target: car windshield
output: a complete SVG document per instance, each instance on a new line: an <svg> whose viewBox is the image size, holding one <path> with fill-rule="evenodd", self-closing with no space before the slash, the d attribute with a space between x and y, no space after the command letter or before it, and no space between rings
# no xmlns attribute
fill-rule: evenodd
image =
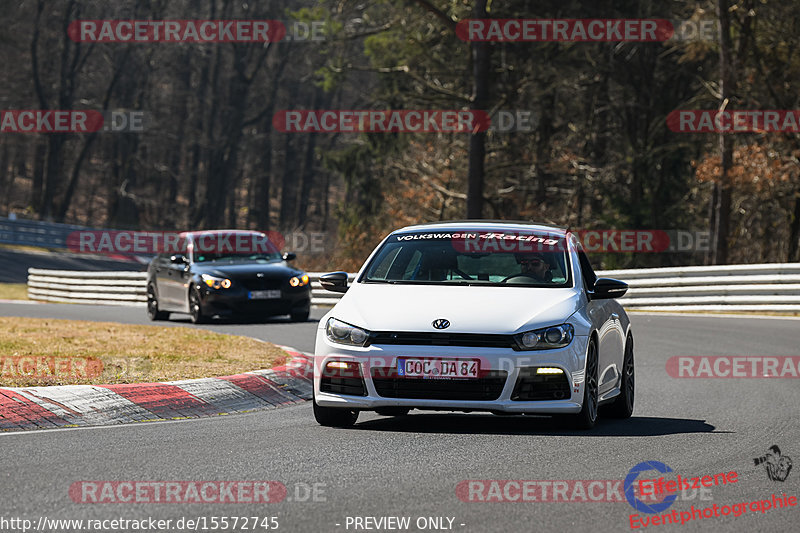
<svg viewBox="0 0 800 533"><path fill-rule="evenodd" d="M360 281L381 283L414 284L477 285L550 287L571 287L571 277L566 242L563 237L529 232L441 232L431 233L409 233L393 234L380 248L368 265Z"/></svg>
<svg viewBox="0 0 800 533"><path fill-rule="evenodd" d="M195 236L192 240L193 262L200 263L219 261L238 262L269 262L282 260L282 256L277 248L264 234L256 233L203 233Z"/></svg>
<svg viewBox="0 0 800 533"><path fill-rule="evenodd" d="M195 255L194 260L195 263L200 263L216 261L247 262L268 262L282 260L281 253L260 253L256 254L250 253L200 253Z"/></svg>

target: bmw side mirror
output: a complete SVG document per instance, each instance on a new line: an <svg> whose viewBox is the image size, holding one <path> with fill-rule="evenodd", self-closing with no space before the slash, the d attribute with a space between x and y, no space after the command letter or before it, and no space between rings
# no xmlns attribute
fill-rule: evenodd
<svg viewBox="0 0 800 533"><path fill-rule="evenodd" d="M593 290L589 294L589 298L593 300L618 298L624 295L628 289L628 284L619 280L608 278L598 278L595 283Z"/></svg>
<svg viewBox="0 0 800 533"><path fill-rule="evenodd" d="M282 255L282 259L286 261L292 261L292 260L296 259L296 254L292 252L287 252Z"/></svg>
<svg viewBox="0 0 800 533"><path fill-rule="evenodd" d="M348 281L348 273L341 271L322 275L320 278L320 283L323 289L334 292L345 293L348 289L347 283Z"/></svg>
<svg viewBox="0 0 800 533"><path fill-rule="evenodd" d="M170 257L170 259L171 263L176 264L188 264L188 260L187 259L184 255L180 254L175 254Z"/></svg>

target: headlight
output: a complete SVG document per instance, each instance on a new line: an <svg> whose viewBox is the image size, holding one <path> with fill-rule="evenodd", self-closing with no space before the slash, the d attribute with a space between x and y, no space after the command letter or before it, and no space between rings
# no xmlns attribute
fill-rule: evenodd
<svg viewBox="0 0 800 533"><path fill-rule="evenodd" d="M309 282L309 275L303 274L302 276L290 278L289 283L291 287L301 287L307 285Z"/></svg>
<svg viewBox="0 0 800 533"><path fill-rule="evenodd" d="M519 334L514 337L519 349L524 350L540 350L558 348L562 348L569 345L574 335L574 329L572 325L568 324L560 324L562 325L553 326L530 331Z"/></svg>
<svg viewBox="0 0 800 533"><path fill-rule="evenodd" d="M231 287L231 279L217 277L206 274L202 274L201 277L202 281L209 287L215 289L226 289Z"/></svg>
<svg viewBox="0 0 800 533"><path fill-rule="evenodd" d="M334 318L329 318L326 325L326 332L327 338L333 342L357 346L364 346L369 337L369 332L365 330L338 320Z"/></svg>

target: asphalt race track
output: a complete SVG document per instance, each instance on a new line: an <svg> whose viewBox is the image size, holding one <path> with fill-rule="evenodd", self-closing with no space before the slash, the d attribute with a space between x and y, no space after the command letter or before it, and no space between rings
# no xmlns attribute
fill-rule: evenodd
<svg viewBox="0 0 800 533"><path fill-rule="evenodd" d="M179 518L205 518L210 529L212 517L277 516L280 531L389 531L391 523L358 522L367 527L355 528L355 517L410 517L413 531L418 517L446 517L438 529L468 532L509 531L630 531L629 515L637 512L626 502L462 502L455 489L463 480L622 480L637 463L650 460L663 462L685 478L737 471L739 482L714 488L703 497L691 490L664 513L769 499L774 494L800 495L800 465L782 482L769 480L763 465L756 467L753 460L777 444L784 455L800 462L800 382L796 379L674 379L665 372L666 359L675 355L800 355L800 321L787 319L716 318L634 314L632 318L636 343L637 396L634 417L625 421L603 421L591 432L576 432L549 418L461 414L416 413L397 420L364 413L352 430L322 428L313 421L310 404L225 417L105 427L0 434L0 518L47 519L173 519L171 531L189 531L173 526ZM70 485L78 481L142 481L273 480L287 486L287 497L279 503L253 504L74 503L69 494ZM651 525L647 531L797 531L798 506L690 521L683 525ZM144 309L67 305L0 304L0 314L145 323ZM209 329L251 336L312 351L315 320L299 325L277 320L262 324L213 324Z"/></svg>

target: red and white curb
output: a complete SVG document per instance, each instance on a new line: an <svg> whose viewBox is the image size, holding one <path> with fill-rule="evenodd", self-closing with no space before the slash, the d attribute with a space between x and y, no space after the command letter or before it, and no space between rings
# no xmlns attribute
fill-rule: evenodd
<svg viewBox="0 0 800 533"><path fill-rule="evenodd" d="M274 368L229 376L158 383L103 385L78 385L14 388L0 388L0 431L68 427L93 426L214 416L238 413L299 403L309 400L312 394L313 357L288 347L279 346L293 357L288 363Z"/></svg>

